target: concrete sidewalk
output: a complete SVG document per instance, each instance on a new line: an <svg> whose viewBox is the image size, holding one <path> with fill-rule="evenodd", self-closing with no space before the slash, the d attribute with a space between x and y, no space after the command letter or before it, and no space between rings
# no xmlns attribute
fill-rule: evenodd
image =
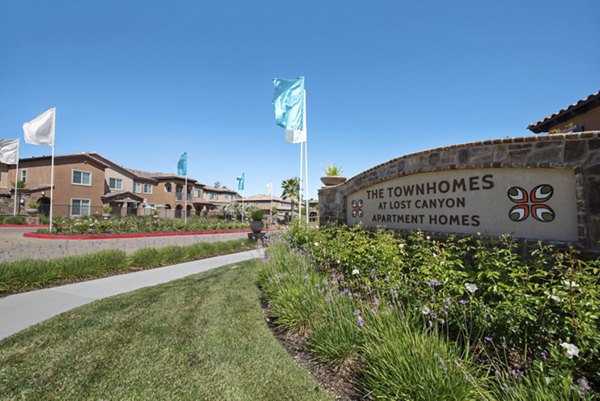
<svg viewBox="0 0 600 401"><path fill-rule="evenodd" d="M226 265L262 257L263 253L262 249L204 259L166 267L147 270L78 283L13 295L0 299L0 340L5 338L37 323L41 322L61 313L100 299L146 287L164 283Z"/></svg>

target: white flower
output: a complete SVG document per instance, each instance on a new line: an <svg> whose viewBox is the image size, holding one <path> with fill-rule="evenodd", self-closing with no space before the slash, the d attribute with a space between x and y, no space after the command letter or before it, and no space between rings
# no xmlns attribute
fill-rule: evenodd
<svg viewBox="0 0 600 401"><path fill-rule="evenodd" d="M425 315L426 315L430 314L431 310L426 306L424 306L423 308L422 306L421 312Z"/></svg>
<svg viewBox="0 0 600 401"><path fill-rule="evenodd" d="M337 260L337 264L340 264L342 262L339 260Z"/></svg>
<svg viewBox="0 0 600 401"><path fill-rule="evenodd" d="M567 358L572 359L574 355L575 356L579 357L579 351L578 347L573 344L572 344L565 342L561 343L561 347L565 349Z"/></svg>
<svg viewBox="0 0 600 401"><path fill-rule="evenodd" d="M432 238L430 236L426 236L426 239L429 240Z"/></svg>
<svg viewBox="0 0 600 401"><path fill-rule="evenodd" d="M550 299L556 302L561 302L561 298L553 294L554 295L550 295Z"/></svg>
<svg viewBox="0 0 600 401"><path fill-rule="evenodd" d="M478 289L477 285L472 283L467 283L466 282L465 287L470 293L475 293Z"/></svg>
<svg viewBox="0 0 600 401"><path fill-rule="evenodd" d="M352 275L357 275L359 274L359 270L357 269L353 269L352 271Z"/></svg>
<svg viewBox="0 0 600 401"><path fill-rule="evenodd" d="M402 249L404 249L406 245L407 244L402 243L400 245L399 243L399 247Z"/></svg>
<svg viewBox="0 0 600 401"><path fill-rule="evenodd" d="M564 288L567 290L568 290L579 287L579 286L580 285L573 281L563 281Z"/></svg>
<svg viewBox="0 0 600 401"><path fill-rule="evenodd" d="M314 242L314 246L317 247L319 246L319 243L318 242Z"/></svg>

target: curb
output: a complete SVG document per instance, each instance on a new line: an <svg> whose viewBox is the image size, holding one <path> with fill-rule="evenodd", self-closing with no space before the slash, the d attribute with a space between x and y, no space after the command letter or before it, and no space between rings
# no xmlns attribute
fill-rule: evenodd
<svg viewBox="0 0 600 401"><path fill-rule="evenodd" d="M249 233L253 231L249 230L225 230L223 231L184 232L171 232L149 233L136 233L114 234L77 235L67 235L47 234L35 233L31 232L22 234L24 237L42 239L82 240L93 240L116 239L142 238L155 237L191 236L208 235L233 234ZM273 230L265 230L267 233Z"/></svg>

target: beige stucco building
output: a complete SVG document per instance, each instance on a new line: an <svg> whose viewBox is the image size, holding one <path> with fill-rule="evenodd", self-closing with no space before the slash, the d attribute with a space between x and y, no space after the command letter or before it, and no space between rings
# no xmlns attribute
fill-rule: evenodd
<svg viewBox="0 0 600 401"><path fill-rule="evenodd" d="M546 132L551 134L577 132L590 131L596 131L600 130L600 91L599 91L571 105L536 122L529 125L528 129L535 133L542 133Z"/></svg>
<svg viewBox="0 0 600 401"><path fill-rule="evenodd" d="M102 212L103 205L109 204L114 215L147 215L157 211L163 217L183 217L185 212L190 216L201 216L221 204L225 204L239 196L233 191L225 189L218 189L217 201L207 200L214 191L205 194L204 185L193 179L167 173L152 173L123 167L94 152L55 156L53 213L57 216L68 216L75 217ZM13 212L15 180L23 182L24 188L18 190L19 213L23 215L29 201L36 201L40 203L40 212L48 215L50 203L51 156L20 159L18 172L15 165L0 164L0 215L11 215Z"/></svg>

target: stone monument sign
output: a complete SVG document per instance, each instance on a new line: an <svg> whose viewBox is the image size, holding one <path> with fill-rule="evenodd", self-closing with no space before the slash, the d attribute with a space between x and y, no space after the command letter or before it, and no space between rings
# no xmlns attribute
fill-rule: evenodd
<svg viewBox="0 0 600 401"><path fill-rule="evenodd" d="M421 230L434 233L485 234L496 236L510 234L522 239L539 240L573 244L589 250L600 251L600 132L594 132L499 139L434 149L398 158L370 169L337 186L322 188L319 192L321 224L340 223L351 225L361 224L370 228L380 227L397 230Z"/></svg>

